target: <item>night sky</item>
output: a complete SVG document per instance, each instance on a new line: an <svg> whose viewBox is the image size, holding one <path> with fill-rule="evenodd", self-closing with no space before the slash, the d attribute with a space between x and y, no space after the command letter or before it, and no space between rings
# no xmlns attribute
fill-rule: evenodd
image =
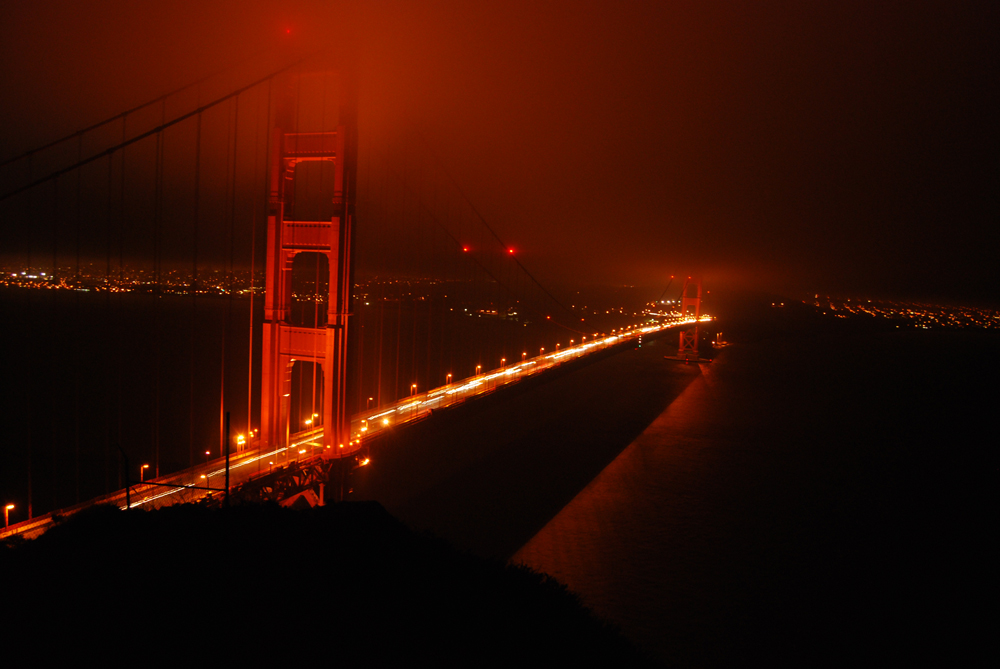
<svg viewBox="0 0 1000 669"><path fill-rule="evenodd" d="M824 291L870 295L994 302L1000 297L997 111L997 9L989 2L400 2L214 1L155 3L40 0L30 3L4 1L0 33L0 158L6 158L163 94L275 44L307 51L323 46L349 47L360 63L362 126L385 141L414 130L427 138L471 199L542 282L663 285L670 274L700 273L710 285L769 289L781 293Z"/></svg>

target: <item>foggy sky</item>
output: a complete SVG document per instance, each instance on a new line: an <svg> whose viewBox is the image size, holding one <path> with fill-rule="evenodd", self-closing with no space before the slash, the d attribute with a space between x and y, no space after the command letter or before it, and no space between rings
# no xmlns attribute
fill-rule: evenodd
<svg viewBox="0 0 1000 669"><path fill-rule="evenodd" d="M350 46L357 55L362 87L362 125L386 137L415 129L428 138L463 189L537 276L546 282L663 284L670 274L700 273L708 283L749 286L783 292L812 290L995 301L998 297L998 154L996 136L996 12L987 2L321 2L187 1L164 3L38 0L32 3L4 1L0 36L0 157L8 157L174 89L277 43L304 50L332 44Z"/></svg>

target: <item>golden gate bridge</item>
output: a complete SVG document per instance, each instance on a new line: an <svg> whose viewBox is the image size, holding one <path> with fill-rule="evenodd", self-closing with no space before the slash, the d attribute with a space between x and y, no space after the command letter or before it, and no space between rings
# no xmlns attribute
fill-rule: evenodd
<svg viewBox="0 0 1000 669"><path fill-rule="evenodd" d="M622 345L671 327L695 323L694 333L681 333L680 357L697 358L700 284L694 297L685 282L677 311L628 312L564 303L538 281L473 204L419 133L388 137L359 125L357 82L320 56L284 63L248 62L3 162L0 255L9 329L28 341L15 374L4 469L24 508L10 531L29 535L43 530L55 517L98 502L143 508L237 495L249 499L341 498L348 472L369 463L367 444L380 433L594 352Z"/></svg>

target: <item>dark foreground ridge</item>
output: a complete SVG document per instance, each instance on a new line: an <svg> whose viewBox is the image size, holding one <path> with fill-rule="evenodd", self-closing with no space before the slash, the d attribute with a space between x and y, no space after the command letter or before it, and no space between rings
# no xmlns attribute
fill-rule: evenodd
<svg viewBox="0 0 1000 669"><path fill-rule="evenodd" d="M21 648L37 659L97 657L124 661L275 662L282 663L359 661L369 666L408 665L423 660L470 666L602 661L641 666L647 661L613 628L594 617L566 588L543 574L462 553L429 534L415 534L375 502L346 502L299 512L272 505L211 510L189 504L141 513L100 506L77 514L35 540L0 544L0 571L5 581L2 613L5 648Z"/></svg>

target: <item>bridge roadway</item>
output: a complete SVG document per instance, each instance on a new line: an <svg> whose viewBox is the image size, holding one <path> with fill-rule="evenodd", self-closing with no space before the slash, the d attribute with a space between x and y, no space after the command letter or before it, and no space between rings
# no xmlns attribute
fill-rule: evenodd
<svg viewBox="0 0 1000 669"><path fill-rule="evenodd" d="M618 334L602 337L485 372L353 416L351 420L351 442L342 446L352 454L362 446L364 441L393 426L409 423L428 416L432 410L452 406L567 362L649 334L694 323L694 319L677 318L663 319L660 324L633 328ZM29 538L40 535L59 518L97 504L115 504L123 508L158 508L174 504L196 502L207 495L224 492L225 458L221 457L175 473L131 485L128 491L124 489L12 525L0 534L0 539L16 534ZM289 446L267 450L251 447L230 455L230 487L235 486L270 472L274 468L305 464L323 455L322 427L291 434ZM703 316L702 322L711 318Z"/></svg>

